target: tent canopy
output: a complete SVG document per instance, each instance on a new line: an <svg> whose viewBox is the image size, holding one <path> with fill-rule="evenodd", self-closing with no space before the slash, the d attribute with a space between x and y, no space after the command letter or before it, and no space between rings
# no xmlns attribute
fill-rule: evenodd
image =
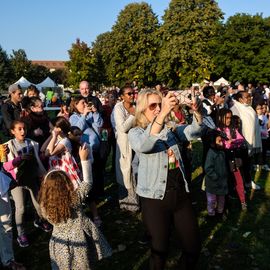
<svg viewBox="0 0 270 270"><path fill-rule="evenodd" d="M213 83L215 84L213 85L218 86L222 84L225 85L229 85L229 81L228 81L222 77Z"/></svg>
<svg viewBox="0 0 270 270"><path fill-rule="evenodd" d="M18 85L19 84L22 88L26 88L30 86L31 84L35 85L33 83L29 82L26 78L22 76L18 81L13 84L17 84Z"/></svg>
<svg viewBox="0 0 270 270"><path fill-rule="evenodd" d="M57 87L57 84L49 77L48 76L45 80L40 83L36 85L39 89L44 88L52 88Z"/></svg>

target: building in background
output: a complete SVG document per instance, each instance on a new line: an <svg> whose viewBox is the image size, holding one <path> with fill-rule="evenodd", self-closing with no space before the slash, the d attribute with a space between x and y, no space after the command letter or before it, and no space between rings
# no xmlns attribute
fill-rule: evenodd
<svg viewBox="0 0 270 270"><path fill-rule="evenodd" d="M32 64L37 65L43 66L49 69L50 72L52 72L59 69L64 69L65 67L65 62L67 61L59 61L43 60L31 60Z"/></svg>

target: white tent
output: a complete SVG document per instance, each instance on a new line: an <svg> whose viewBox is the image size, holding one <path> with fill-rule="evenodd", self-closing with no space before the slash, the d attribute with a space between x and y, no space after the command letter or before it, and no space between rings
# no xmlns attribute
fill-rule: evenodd
<svg viewBox="0 0 270 270"><path fill-rule="evenodd" d="M216 86L220 86L221 84L225 85L229 85L229 81L228 81L222 77L221 78L214 82L215 87Z"/></svg>
<svg viewBox="0 0 270 270"><path fill-rule="evenodd" d="M29 82L26 78L22 76L18 81L13 84L17 84L18 85L19 84L22 88L26 88L32 84L35 85L33 83Z"/></svg>
<svg viewBox="0 0 270 270"><path fill-rule="evenodd" d="M36 85L39 89L44 88L52 88L57 87L57 85L51 78L47 77L45 80L40 83Z"/></svg>

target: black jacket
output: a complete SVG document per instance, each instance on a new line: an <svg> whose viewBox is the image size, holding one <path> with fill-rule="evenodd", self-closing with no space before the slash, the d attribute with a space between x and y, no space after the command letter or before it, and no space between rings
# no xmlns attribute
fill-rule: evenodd
<svg viewBox="0 0 270 270"><path fill-rule="evenodd" d="M10 134L9 132L11 124L14 120L18 120L20 119L21 109L21 105L15 105L11 100L7 100L6 102L2 104L1 109L3 120L3 129L4 135L9 136Z"/></svg>

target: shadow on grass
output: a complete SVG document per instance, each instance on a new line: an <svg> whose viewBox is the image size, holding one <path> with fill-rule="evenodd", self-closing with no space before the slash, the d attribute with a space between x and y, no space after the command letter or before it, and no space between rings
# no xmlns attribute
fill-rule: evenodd
<svg viewBox="0 0 270 270"><path fill-rule="evenodd" d="M207 220L206 201L205 193L201 189L201 184L202 180L200 164L201 156L201 145L198 143L194 145L193 154L193 166L192 197L197 203L194 207L196 211L200 227L203 248L198 266L198 270L219 269L227 269L231 270L236 269L260 270L269 269L270 261L270 186L270 179L269 174L261 171L255 174L254 179L264 188L259 191L252 191L247 193L248 211L244 212L240 210L240 204L238 200L231 200L230 205L229 212L226 220L217 219L213 220ZM142 236L144 231L140 214L130 214L119 209L117 197L117 187L113 175L107 174L107 184L106 195L113 199L101 202L99 211L103 221L103 229L104 234L114 250L113 256L97 263L96 270L143 270L148 269L148 261L150 254L149 247L138 244L138 240ZM34 229L31 222L30 229L30 237L31 247L23 249L18 248L16 243L15 254L19 261L24 262L28 269L50 269L50 265L48 249L48 243L50 235ZM176 263L180 256L181 252L180 245L174 232L172 231L169 254L166 269L175 270L177 269Z"/></svg>

